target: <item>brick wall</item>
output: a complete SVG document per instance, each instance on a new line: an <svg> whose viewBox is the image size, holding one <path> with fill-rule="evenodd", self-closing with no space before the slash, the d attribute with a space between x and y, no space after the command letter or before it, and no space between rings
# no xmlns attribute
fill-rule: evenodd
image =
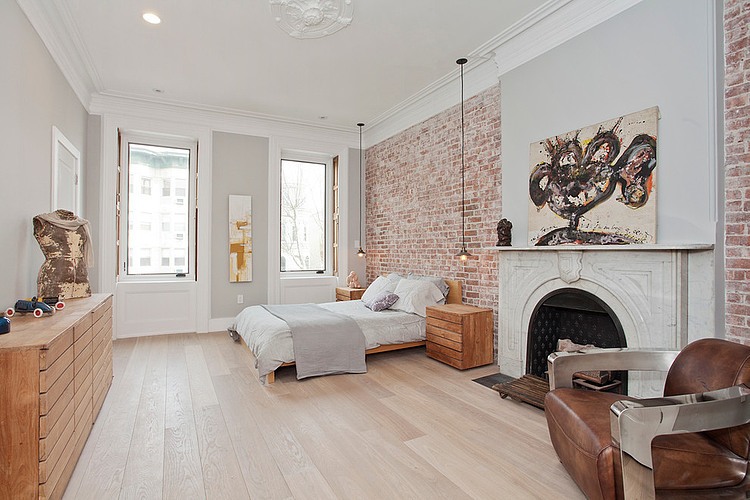
<svg viewBox="0 0 750 500"><path fill-rule="evenodd" d="M497 322L498 285L497 278L497 252L479 249L495 245L497 240L496 225L501 216L500 116L500 87L494 86L465 101L465 139L466 233L467 248L474 256L464 262L455 257L461 246L461 171L460 148L460 104L449 109L366 150L366 227L367 279L371 283L379 274L412 272L460 280L463 284L464 303L493 308Z"/></svg>
<svg viewBox="0 0 750 500"><path fill-rule="evenodd" d="M748 30L750 23L750 3L746 0L726 0L724 4L725 56L725 182L726 191L725 206L726 230L725 246L726 258L726 335L728 339L750 344L750 38Z"/></svg>

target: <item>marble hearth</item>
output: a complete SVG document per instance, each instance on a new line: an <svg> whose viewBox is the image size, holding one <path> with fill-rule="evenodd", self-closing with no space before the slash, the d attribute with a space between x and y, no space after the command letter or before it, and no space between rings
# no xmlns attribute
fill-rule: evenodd
<svg viewBox="0 0 750 500"><path fill-rule="evenodd" d="M547 297L564 289L576 289L589 292L606 304L622 325L628 347L679 349L689 342L698 338L714 336L714 270L712 245L671 246L640 245L636 246L522 248L518 247L495 247L500 251L499 274L498 341L498 362L501 373L516 377L527 373L528 330L534 311ZM661 394L664 374L651 372L630 373L628 394L647 397Z"/></svg>

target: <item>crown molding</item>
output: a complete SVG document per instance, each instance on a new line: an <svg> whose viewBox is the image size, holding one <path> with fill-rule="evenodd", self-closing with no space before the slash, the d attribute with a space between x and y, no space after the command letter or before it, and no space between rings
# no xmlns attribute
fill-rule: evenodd
<svg viewBox="0 0 750 500"><path fill-rule="evenodd" d="M261 137L284 136L343 144L351 148L359 148L359 136L354 127L341 127L313 122L307 122L275 116L181 102L157 100L113 93L99 93L91 96L90 113L100 115L134 116L157 121L170 121L178 123L188 123L204 126L216 131L250 135Z"/></svg>
<svg viewBox="0 0 750 500"><path fill-rule="evenodd" d="M630 8L643 0L550 0L489 41L470 53L468 66L465 70L466 92L467 99L499 82L502 75ZM372 120L366 131L367 145L373 145L427 119L460 102L460 95L456 91L459 71L454 71Z"/></svg>
<svg viewBox="0 0 750 500"><path fill-rule="evenodd" d="M61 0L16 0L19 4L80 101L90 114L112 113L130 115L139 112L147 116L172 116L181 121L187 120L208 125L214 129L262 136L298 134L342 140L351 147L358 147L358 133L347 128L231 109L153 99L110 92L105 90L65 3ZM502 75L624 11L643 0L550 0L500 34L468 54L469 62L465 68L465 95L469 98L499 82ZM376 144L460 102L460 95L457 91L458 71L454 70L369 122L364 132L365 146Z"/></svg>
<svg viewBox="0 0 750 500"><path fill-rule="evenodd" d="M79 100L88 112L92 94L102 89L100 80L76 28L68 9L58 0L45 1L25 0L17 0L18 4L35 30ZM64 29L59 28L61 21Z"/></svg>

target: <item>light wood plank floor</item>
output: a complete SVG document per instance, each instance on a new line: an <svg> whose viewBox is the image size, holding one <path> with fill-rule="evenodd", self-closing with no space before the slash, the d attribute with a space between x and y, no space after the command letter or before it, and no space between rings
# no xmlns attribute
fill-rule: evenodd
<svg viewBox="0 0 750 500"><path fill-rule="evenodd" d="M330 376L297 381L293 367L279 370L275 385L261 386L251 353L224 333L174 335L122 340L114 342L114 382L65 493L65 499L198 499L293 498L297 499L464 498L486 499L509 498L584 498L556 458L549 439L543 412L527 405L499 398L497 393L470 380L496 371L495 365L462 372L425 357L423 347L369 356L367 374Z"/></svg>

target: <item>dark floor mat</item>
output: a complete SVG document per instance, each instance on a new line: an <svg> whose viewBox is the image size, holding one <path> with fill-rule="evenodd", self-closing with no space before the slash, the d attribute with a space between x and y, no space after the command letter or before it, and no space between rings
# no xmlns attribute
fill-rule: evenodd
<svg viewBox="0 0 750 500"><path fill-rule="evenodd" d="M475 379L472 380L491 389L495 384L500 384L509 382L515 379L514 378L500 373L490 375L486 376Z"/></svg>

